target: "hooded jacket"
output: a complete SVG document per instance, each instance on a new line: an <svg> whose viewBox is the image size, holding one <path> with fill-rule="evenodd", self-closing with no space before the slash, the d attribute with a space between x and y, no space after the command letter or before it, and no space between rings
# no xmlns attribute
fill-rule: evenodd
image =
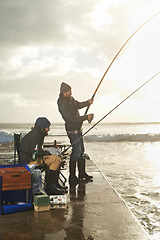
<svg viewBox="0 0 160 240"><path fill-rule="evenodd" d="M44 134L41 130L41 129L36 123L35 126L33 130L32 130L23 137L20 143L20 153L19 151L20 162L23 163L27 164L31 161L33 161L32 156L35 146L38 145L38 153L42 154L42 156L49 155L45 153L47 152L43 150L42 147L44 140L45 135Z"/></svg>
<svg viewBox="0 0 160 240"><path fill-rule="evenodd" d="M80 109L89 106L89 101L80 102L76 101L73 97L67 98L69 97L64 97L61 93L60 96L57 101L59 112L61 113L63 120L64 118L65 123L65 127L66 131L71 131L80 130L83 122L84 121L88 119L88 115L86 115L80 116L78 109Z"/></svg>

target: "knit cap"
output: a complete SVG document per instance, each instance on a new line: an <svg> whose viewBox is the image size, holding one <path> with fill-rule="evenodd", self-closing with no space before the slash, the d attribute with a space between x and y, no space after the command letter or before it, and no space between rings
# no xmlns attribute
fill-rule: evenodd
<svg viewBox="0 0 160 240"><path fill-rule="evenodd" d="M71 89L71 87L67 84L63 82L62 83L60 89L61 94L62 93L65 93Z"/></svg>
<svg viewBox="0 0 160 240"><path fill-rule="evenodd" d="M48 128L51 124L49 120L47 118L43 117L39 117L39 119L38 117L35 123L37 125L42 129Z"/></svg>

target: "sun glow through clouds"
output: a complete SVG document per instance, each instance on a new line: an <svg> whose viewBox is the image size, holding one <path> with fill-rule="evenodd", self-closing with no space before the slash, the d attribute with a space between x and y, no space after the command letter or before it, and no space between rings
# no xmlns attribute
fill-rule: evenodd
<svg viewBox="0 0 160 240"><path fill-rule="evenodd" d="M72 86L74 97L78 100L85 100L91 97L104 73L115 55L125 42L137 28L153 15L157 13L160 8L159 0L145 0L140 1L136 0L111 0L107 1L103 0L97 1L88 0L84 3L80 3L72 0L49 2L41 1L37 7L33 1L19 5L15 1L11 3L2 2L0 9L2 13L0 18L1 30L3 34L1 41L0 71L1 93L8 104L3 110L1 121L5 122L9 119L10 105L14 108L15 94L23 95L23 104L18 104L18 111L22 113L18 116L18 120L22 120L34 121L32 114L28 115L27 108L31 113L35 111L35 107L39 101L40 106L43 105L41 99L48 102L50 106L55 105L59 94L59 88L62 81L66 82ZM157 73L160 69L159 62L160 51L159 47L160 37L160 15L157 15L139 30L127 44L114 62L109 70L96 94L94 103L89 110L95 114L95 121L99 119L104 111L108 111L122 100L144 82ZM159 92L159 76L131 98L128 102L105 121L159 121L160 117L160 111L158 110L160 105ZM54 115L55 121L62 121L57 110ZM37 111L41 116L41 108L38 106ZM134 113L129 110L134 107ZM45 109L50 114L50 108ZM17 105L13 111L17 112ZM10 98L6 97L10 94Z"/></svg>

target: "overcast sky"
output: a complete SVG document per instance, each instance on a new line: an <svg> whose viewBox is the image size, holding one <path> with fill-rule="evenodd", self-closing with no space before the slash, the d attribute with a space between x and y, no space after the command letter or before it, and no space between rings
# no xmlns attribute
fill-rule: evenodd
<svg viewBox="0 0 160 240"><path fill-rule="evenodd" d="M112 60L121 47L136 29L148 19L160 11L160 0L87 0L83 1L69 0L0 0L0 85L0 122L34 122L37 117L41 116L45 116L52 122L63 122L57 107L57 100L61 83L65 82L71 85L74 98L79 101L87 100L91 97L104 73ZM127 44L112 65L109 71L103 81L95 97L94 104L90 107L89 112L95 114L95 123L144 82L160 71L160 14L151 20L140 29ZM105 119L105 121L110 122L160 121L160 74ZM80 113L84 114L85 108Z"/></svg>

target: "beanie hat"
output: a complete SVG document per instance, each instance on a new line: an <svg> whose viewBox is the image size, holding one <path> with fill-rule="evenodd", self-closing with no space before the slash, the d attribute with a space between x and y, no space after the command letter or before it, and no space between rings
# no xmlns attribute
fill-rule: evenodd
<svg viewBox="0 0 160 240"><path fill-rule="evenodd" d="M43 117L39 117L39 119L38 117L35 123L37 125L42 129L48 128L51 124L49 120L47 118Z"/></svg>
<svg viewBox="0 0 160 240"><path fill-rule="evenodd" d="M62 83L60 89L61 94L62 93L65 93L71 89L71 87L67 84L63 82Z"/></svg>

